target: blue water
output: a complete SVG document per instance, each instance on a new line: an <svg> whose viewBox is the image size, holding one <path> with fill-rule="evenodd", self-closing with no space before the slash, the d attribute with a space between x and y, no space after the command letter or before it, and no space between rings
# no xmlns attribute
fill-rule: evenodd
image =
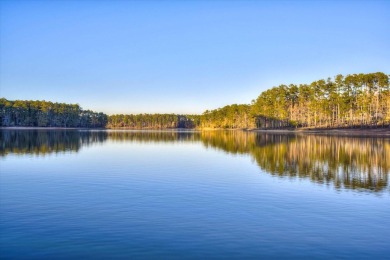
<svg viewBox="0 0 390 260"><path fill-rule="evenodd" d="M233 134L224 132L211 134L169 132L157 134L146 132L60 132L55 135L50 131L3 132L1 136L0 179L0 255L2 259L17 258L178 258L331 258L385 258L390 256L390 191L388 182L390 145L387 139L376 139L303 136L297 137L271 136L264 145L261 134L251 133ZM332 163L323 156L328 150L319 147L318 143L337 147L337 143L360 148L343 151L358 161L351 160L350 167L343 158L335 168L335 175L329 175ZM307 145L305 158L313 161L319 153L314 169L304 166L293 169L291 161L298 164L297 145ZM284 167L280 172L264 162L263 152L270 154L278 167ZM314 176L308 169L327 171L328 177L323 179ZM338 178L344 179L343 185L338 185ZM354 180L351 185L344 180Z"/></svg>

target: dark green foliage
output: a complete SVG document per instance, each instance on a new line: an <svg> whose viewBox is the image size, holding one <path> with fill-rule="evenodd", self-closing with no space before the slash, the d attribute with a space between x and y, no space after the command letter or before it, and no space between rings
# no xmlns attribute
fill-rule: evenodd
<svg viewBox="0 0 390 260"><path fill-rule="evenodd" d="M82 110L78 104L74 104L56 103L44 101L26 101L20 100L10 101L3 98L0 101L0 120L1 126L13 126L36 127L83 127L87 128L96 127L105 127L107 123L107 114L93 112L89 110Z"/></svg>
<svg viewBox="0 0 390 260"><path fill-rule="evenodd" d="M197 126L197 116L186 115L164 114L131 114L127 115L119 114L108 116L108 122L107 127L114 128L122 127L126 128L137 129L156 129L179 128L193 128Z"/></svg>

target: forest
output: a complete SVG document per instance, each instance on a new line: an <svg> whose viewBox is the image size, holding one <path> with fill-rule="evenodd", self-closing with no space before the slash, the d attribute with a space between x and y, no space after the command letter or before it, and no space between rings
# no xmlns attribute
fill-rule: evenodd
<svg viewBox="0 0 390 260"><path fill-rule="evenodd" d="M9 101L4 98L0 99L0 121L2 126L72 127L82 127L89 128L102 127L113 128L146 129L186 128L239 129L257 128L262 129L295 128L323 128L386 127L390 126L390 94L389 75L381 72L377 73L338 75L333 78L323 79L307 84L297 85L293 84L274 87L263 92L250 104L234 104L211 110L206 110L202 115L152 114L123 114L107 115L83 109L77 104L54 103L45 101L25 101L21 100Z"/></svg>
<svg viewBox="0 0 390 260"><path fill-rule="evenodd" d="M88 110L84 110L77 104L56 103L45 101L31 101L19 100L11 101L1 98L0 101L0 118L2 126L12 126L35 127L69 127L98 128L104 128L107 124L107 115L103 113L99 113Z"/></svg>
<svg viewBox="0 0 390 260"><path fill-rule="evenodd" d="M378 73L360 74L355 74L344 76L338 75L333 79L321 80L315 81L310 84L302 84L298 86L293 84L275 87L264 92L252 103L252 110L251 112L255 119L256 127L261 128L300 127L327 128L332 127L360 127L385 126L390 124L390 99L389 76L383 73L379 72Z"/></svg>
<svg viewBox="0 0 390 260"><path fill-rule="evenodd" d="M343 75L336 75L333 80L331 78L315 81L309 84L291 85L281 85L262 92L257 99L250 104L235 104L212 110L207 110L201 115L169 115L163 114L117 115L109 116L108 127L145 128L181 128L244 129L253 128L268 129L291 128L326 128L381 127L390 126L390 95L389 76L381 72L376 73Z"/></svg>
<svg viewBox="0 0 390 260"><path fill-rule="evenodd" d="M107 128L118 128L141 129L157 129L180 128L195 128L199 126L199 116L195 115L187 115L165 114L132 114L128 115L120 114L116 114L108 117L108 121Z"/></svg>

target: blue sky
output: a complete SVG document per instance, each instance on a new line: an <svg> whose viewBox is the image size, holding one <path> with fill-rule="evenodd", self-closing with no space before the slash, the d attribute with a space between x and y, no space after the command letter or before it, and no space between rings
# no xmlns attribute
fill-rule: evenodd
<svg viewBox="0 0 390 260"><path fill-rule="evenodd" d="M390 1L119 1L6 1L0 1L0 96L10 99L36 99L79 104L84 108L110 113L196 113L234 103L249 103L264 90L280 84L304 83L341 74L380 72L390 73Z"/></svg>

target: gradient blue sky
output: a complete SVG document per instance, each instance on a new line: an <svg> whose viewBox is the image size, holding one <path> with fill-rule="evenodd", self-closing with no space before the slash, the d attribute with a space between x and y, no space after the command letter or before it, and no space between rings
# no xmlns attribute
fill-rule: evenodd
<svg viewBox="0 0 390 260"><path fill-rule="evenodd" d="M264 90L279 84L306 83L338 74L365 73L381 71L390 73L390 1L147 1L3 1L0 6L0 96L10 99L35 99L72 103L79 103L82 107L108 113L201 113L206 110L234 103L249 103Z"/></svg>

